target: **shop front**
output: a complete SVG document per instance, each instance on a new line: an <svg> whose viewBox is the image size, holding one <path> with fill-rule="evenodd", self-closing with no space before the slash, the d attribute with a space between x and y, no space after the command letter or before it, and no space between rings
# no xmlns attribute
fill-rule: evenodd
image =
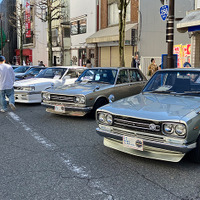
<svg viewBox="0 0 200 200"><path fill-rule="evenodd" d="M32 50L30 49L23 49L23 62L21 63L20 60L20 49L17 49L15 50L16 54L16 60L15 58L16 62L15 64L17 65L18 64L19 66L20 62L21 64L25 65L32 65Z"/></svg>

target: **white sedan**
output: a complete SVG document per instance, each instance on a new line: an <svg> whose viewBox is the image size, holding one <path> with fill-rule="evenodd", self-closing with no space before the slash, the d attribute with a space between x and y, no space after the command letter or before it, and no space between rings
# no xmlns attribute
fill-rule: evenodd
<svg viewBox="0 0 200 200"><path fill-rule="evenodd" d="M35 78L25 80L17 81L14 84L15 98L15 102L24 103L40 103L41 101L41 91L51 87L56 87L58 86L71 84L75 82L79 76L85 69L84 67L78 67L66 66L64 67L54 67L48 68L39 73Z"/></svg>

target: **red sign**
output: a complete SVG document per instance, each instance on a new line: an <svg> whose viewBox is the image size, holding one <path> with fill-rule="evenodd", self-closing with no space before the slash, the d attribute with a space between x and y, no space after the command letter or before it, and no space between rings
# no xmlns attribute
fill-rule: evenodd
<svg viewBox="0 0 200 200"><path fill-rule="evenodd" d="M31 37L31 21L30 6L30 0L26 0L25 15L25 25L26 33L26 37L29 38Z"/></svg>

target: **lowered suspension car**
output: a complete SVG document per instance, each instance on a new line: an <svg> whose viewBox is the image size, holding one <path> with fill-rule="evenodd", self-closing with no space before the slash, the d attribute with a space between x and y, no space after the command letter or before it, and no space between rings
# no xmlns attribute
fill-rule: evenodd
<svg viewBox="0 0 200 200"><path fill-rule="evenodd" d="M16 80L14 84L15 98L15 102L24 103L40 103L41 101L41 91L42 91L48 88L62 85L71 84L75 82L79 76L84 70L86 68L82 67L78 67L67 66L63 67L54 67L48 68L42 71L34 78L17 81Z"/></svg>
<svg viewBox="0 0 200 200"><path fill-rule="evenodd" d="M123 68L117 68L105 67L103 68L99 67L85 70L81 76L77 80L74 84L67 86L56 87L56 88L47 90L42 92L42 105L46 106L46 111L52 113L64 115L79 116L83 116L89 113L94 115L96 109L108 103L109 103L109 99L116 100L136 94L138 94L143 88L147 80L139 69Z"/></svg>
<svg viewBox="0 0 200 200"><path fill-rule="evenodd" d="M111 148L130 154L143 157L174 162L179 162L187 153L189 158L195 162L200 162L200 69L194 69L189 68L185 69L169 69L157 71L149 81L141 93L109 104L102 107L97 110L96 117L98 123L98 127L96 130L99 135L104 137L104 145Z"/></svg>

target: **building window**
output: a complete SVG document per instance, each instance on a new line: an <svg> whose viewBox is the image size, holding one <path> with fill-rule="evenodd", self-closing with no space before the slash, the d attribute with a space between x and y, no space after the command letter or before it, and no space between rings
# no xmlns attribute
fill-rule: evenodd
<svg viewBox="0 0 200 200"><path fill-rule="evenodd" d="M65 27L64 30L64 38L69 38L70 36L70 28L69 27Z"/></svg>
<svg viewBox="0 0 200 200"><path fill-rule="evenodd" d="M86 19L81 19L83 20L79 20L71 22L71 35L81 34L86 33L87 29L87 23Z"/></svg>
<svg viewBox="0 0 200 200"><path fill-rule="evenodd" d="M196 0L196 9L200 9L200 0Z"/></svg>
<svg viewBox="0 0 200 200"><path fill-rule="evenodd" d="M119 12L118 8L117 3L112 3L108 5L108 25L114 25L119 23ZM127 11L126 20L127 22L130 21L131 14L130 3L129 3L127 7Z"/></svg>

